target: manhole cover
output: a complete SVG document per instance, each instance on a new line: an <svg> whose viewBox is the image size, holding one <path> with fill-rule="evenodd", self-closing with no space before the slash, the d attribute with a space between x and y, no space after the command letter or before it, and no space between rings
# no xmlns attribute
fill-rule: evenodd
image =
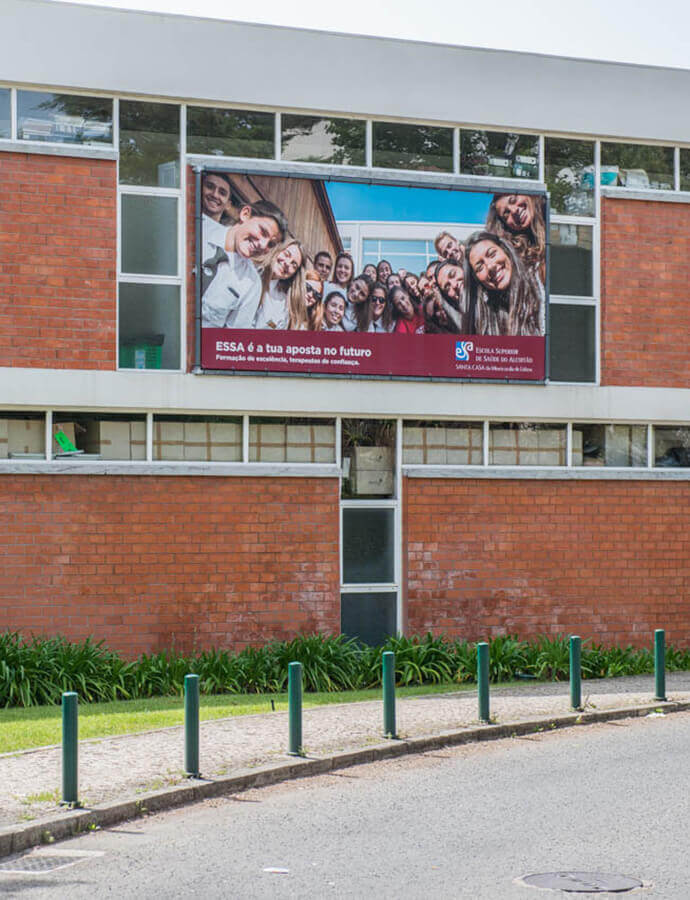
<svg viewBox="0 0 690 900"><path fill-rule="evenodd" d="M537 874L524 876L521 880L524 885L545 889L583 893L624 892L643 887L643 883L638 879L623 875L572 871Z"/></svg>
<svg viewBox="0 0 690 900"><path fill-rule="evenodd" d="M80 853L73 851L65 851L55 852L51 854L39 851L35 851L24 856L0 862L0 873L11 873L18 874L51 872L97 856L102 856L102 851L92 851L84 853Z"/></svg>

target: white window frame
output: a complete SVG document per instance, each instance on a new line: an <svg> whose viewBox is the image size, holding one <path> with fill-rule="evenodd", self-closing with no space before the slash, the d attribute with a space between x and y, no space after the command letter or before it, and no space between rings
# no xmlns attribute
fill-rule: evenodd
<svg viewBox="0 0 690 900"><path fill-rule="evenodd" d="M118 372L144 374L177 373L186 372L187 320L186 312L187 296L186 288L188 271L186 236L187 229L186 210L187 176L186 153L186 104L177 104L155 98L143 98L118 97L114 105L114 113L117 117L114 127L115 146L119 151L119 99L134 100L138 102L163 103L177 105L179 112L179 159L180 183L178 188L121 184L119 176L119 153L117 169L117 296L116 337L116 368ZM133 369L120 366L120 284L143 284L176 286L179 290L178 312L180 327L180 343L177 368ZM177 202L177 275L154 275L123 272L122 267L122 197L128 195L175 198Z"/></svg>

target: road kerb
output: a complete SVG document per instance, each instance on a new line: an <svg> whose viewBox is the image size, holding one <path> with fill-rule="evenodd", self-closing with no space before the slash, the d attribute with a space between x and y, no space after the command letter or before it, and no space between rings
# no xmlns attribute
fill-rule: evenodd
<svg viewBox="0 0 690 900"><path fill-rule="evenodd" d="M640 706L578 712L523 721L474 726L399 740L389 740L362 748L316 757L291 758L287 761L236 770L234 774L211 779L190 779L188 783L165 788L90 808L58 811L29 824L7 826L0 829L0 858L24 851L34 846L61 840L85 833L92 829L112 826L126 821L216 797L230 795L254 788L263 787L295 779L320 775L348 767L480 741L496 740L576 726L647 715L656 710L672 713L690 710L690 701L658 701Z"/></svg>

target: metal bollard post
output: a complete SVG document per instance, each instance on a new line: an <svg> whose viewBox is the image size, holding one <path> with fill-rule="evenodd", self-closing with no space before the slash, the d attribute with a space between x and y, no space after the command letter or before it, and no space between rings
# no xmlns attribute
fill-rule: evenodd
<svg viewBox="0 0 690 900"><path fill-rule="evenodd" d="M382 656L383 711L384 733L385 737L394 739L397 737L396 728L396 709L395 686L395 654L391 651L385 651Z"/></svg>
<svg viewBox="0 0 690 900"><path fill-rule="evenodd" d="M573 709L578 710L582 710L581 695L581 638L578 636L570 636L570 704Z"/></svg>
<svg viewBox="0 0 690 900"><path fill-rule="evenodd" d="M200 777L199 754L199 676L194 674L187 674L184 679L185 741L185 751L184 768L188 777Z"/></svg>
<svg viewBox="0 0 690 900"><path fill-rule="evenodd" d="M303 756L302 741L302 665L298 662L291 662L288 667L288 694L289 716L289 742L288 755Z"/></svg>
<svg viewBox="0 0 690 900"><path fill-rule="evenodd" d="M489 687L489 645L485 642L481 642L477 644L477 672L479 720L487 724L490 720Z"/></svg>
<svg viewBox="0 0 690 900"><path fill-rule="evenodd" d="M655 669L655 699L663 701L667 700L665 685L665 629L655 629L654 653Z"/></svg>
<svg viewBox="0 0 690 900"><path fill-rule="evenodd" d="M78 696L76 692L63 692L62 698L62 804L69 805L78 805Z"/></svg>

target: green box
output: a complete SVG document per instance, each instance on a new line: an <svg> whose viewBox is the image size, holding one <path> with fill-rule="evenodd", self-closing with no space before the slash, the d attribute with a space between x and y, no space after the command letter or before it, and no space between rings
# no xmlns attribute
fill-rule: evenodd
<svg viewBox="0 0 690 900"><path fill-rule="evenodd" d="M162 347L164 340L164 335L148 335L137 338L125 339L120 342L119 362L120 368L147 369L161 369L162 363Z"/></svg>

